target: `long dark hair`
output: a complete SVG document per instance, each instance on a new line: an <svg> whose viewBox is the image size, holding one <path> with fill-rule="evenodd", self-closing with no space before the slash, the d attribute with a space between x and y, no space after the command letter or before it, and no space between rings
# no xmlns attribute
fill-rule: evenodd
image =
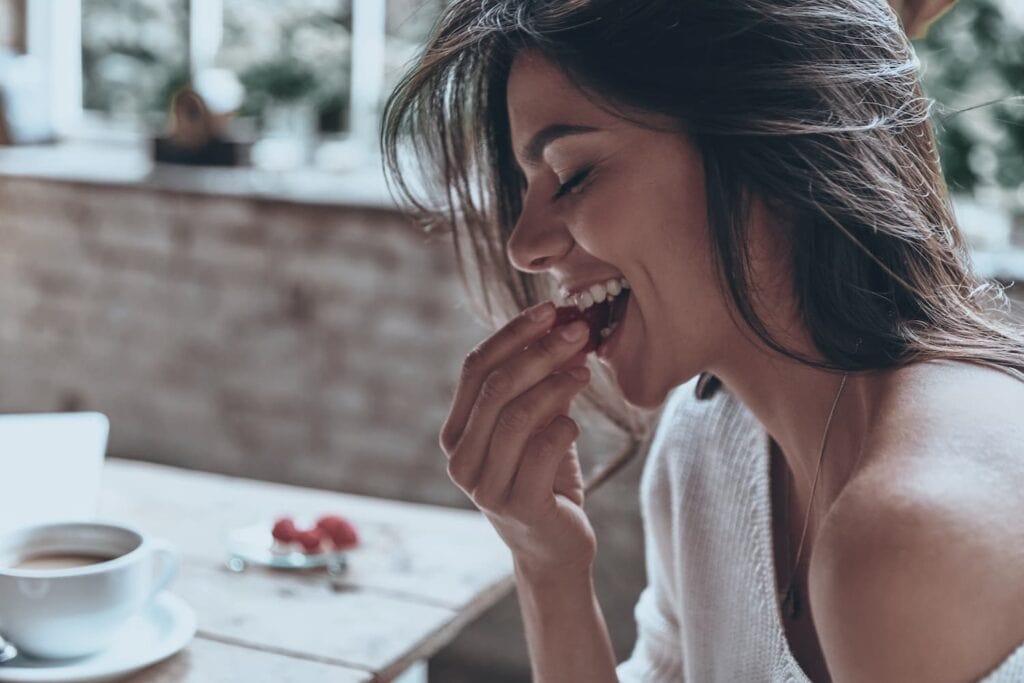
<svg viewBox="0 0 1024 683"><path fill-rule="evenodd" d="M454 0L443 12L422 55L392 93L386 105L381 143L388 179L407 207L428 230L452 232L460 275L480 315L493 324L552 293L542 278L512 269L504 249L520 211L525 182L511 152L505 90L511 61L521 49L535 50L561 67L572 82L600 105L624 117L636 110L668 115L694 140L702 155L706 176L707 221L721 283L745 323L772 349L801 362L831 370L854 371L892 367L926 359L961 359L996 367L1024 380L1024 334L1003 315L1010 306L1001 287L978 278L972 271L940 167L930 116L931 101L921 95L918 60L896 14L884 0ZM792 215L792 280L802 317L823 360L807 357L774 340L751 302L746 216L755 197ZM630 446L586 484L588 491L605 481L645 446L650 434L650 417L610 395L610 378L595 366L601 378L582 397L631 437Z"/></svg>

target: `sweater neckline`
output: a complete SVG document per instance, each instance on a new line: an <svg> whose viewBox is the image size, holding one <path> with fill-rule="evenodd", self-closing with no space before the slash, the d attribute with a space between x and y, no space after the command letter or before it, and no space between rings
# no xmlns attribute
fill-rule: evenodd
<svg viewBox="0 0 1024 683"><path fill-rule="evenodd" d="M769 569L767 579L772 616L772 625L777 637L781 643L780 664L787 673L798 676L798 683L813 683L794 656L787 637L782 616L781 607L777 593L777 571L774 548L771 488L771 438L766 429L760 427L759 432L760 476L761 490L760 502L764 513L760 518L765 522L762 526L762 537L766 542L761 545L765 556L763 565Z"/></svg>

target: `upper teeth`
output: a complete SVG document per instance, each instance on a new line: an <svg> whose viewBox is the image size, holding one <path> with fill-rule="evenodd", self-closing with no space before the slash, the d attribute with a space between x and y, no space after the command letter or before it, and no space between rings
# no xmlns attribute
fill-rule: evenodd
<svg viewBox="0 0 1024 683"><path fill-rule="evenodd" d="M611 300L623 290L630 288L628 281L624 278L612 278L603 283L597 283L592 285L587 289L568 297L568 301L576 305L580 311L585 310L596 303L601 303L607 299Z"/></svg>

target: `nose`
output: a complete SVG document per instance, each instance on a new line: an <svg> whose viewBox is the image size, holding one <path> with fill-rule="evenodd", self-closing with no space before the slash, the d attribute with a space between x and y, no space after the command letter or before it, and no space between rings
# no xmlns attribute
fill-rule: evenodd
<svg viewBox="0 0 1024 683"><path fill-rule="evenodd" d="M522 272L537 273L545 271L567 254L573 248L574 240L566 228L559 220L537 216L531 217L524 211L515 225L507 244L508 257L512 265Z"/></svg>

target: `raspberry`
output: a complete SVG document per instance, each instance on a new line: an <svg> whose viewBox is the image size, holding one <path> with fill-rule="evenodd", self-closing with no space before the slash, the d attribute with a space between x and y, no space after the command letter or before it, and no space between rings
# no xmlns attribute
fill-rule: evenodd
<svg viewBox="0 0 1024 683"><path fill-rule="evenodd" d="M273 527L272 534L273 538L285 543L291 542L295 540L298 533L293 520L288 516L277 519Z"/></svg>
<svg viewBox="0 0 1024 683"><path fill-rule="evenodd" d="M318 529L311 529L298 532L296 540L303 546L304 552L311 553L319 551L322 539L322 532Z"/></svg>
<svg viewBox="0 0 1024 683"><path fill-rule="evenodd" d="M344 519L337 515L326 515L319 518L316 524L316 527L326 533L329 533L331 529L336 527L340 523L344 523Z"/></svg>
<svg viewBox="0 0 1024 683"><path fill-rule="evenodd" d="M328 533L333 544L340 549L345 549L357 545L359 541L358 535L353 525L348 521L340 517L335 519L328 529Z"/></svg>

